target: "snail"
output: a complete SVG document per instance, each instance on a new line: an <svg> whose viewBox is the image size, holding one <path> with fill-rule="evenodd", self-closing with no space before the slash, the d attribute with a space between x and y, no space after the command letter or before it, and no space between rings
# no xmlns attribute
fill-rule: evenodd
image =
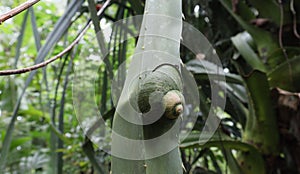
<svg viewBox="0 0 300 174"><path fill-rule="evenodd" d="M154 115L158 117L162 115L167 118L172 120L178 118L182 114L183 110L183 105L184 99L182 93L182 83L180 73L176 66L169 64L160 65L152 71L147 73L144 79L141 78L139 83L140 85L137 96L137 102L138 108L141 113L152 116Z"/></svg>

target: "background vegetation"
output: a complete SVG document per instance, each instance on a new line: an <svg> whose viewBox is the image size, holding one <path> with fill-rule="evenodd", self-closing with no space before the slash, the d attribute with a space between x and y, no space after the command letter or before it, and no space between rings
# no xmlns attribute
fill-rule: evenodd
<svg viewBox="0 0 300 174"><path fill-rule="evenodd" d="M300 173L299 143L300 119L300 97L299 93L300 89L300 1L294 0L219 0L184 0L183 5L184 20L194 26L206 36L216 50L222 62L227 82L218 84L222 88L227 90L227 101L225 110L215 109L221 123L215 136L205 145L198 145L198 139L209 111L211 98L210 85L207 74L216 65L207 63L202 52L195 55L185 47L181 47L181 58L186 67L193 73L199 87L201 112L192 133L180 146L181 156L186 173L256 173ZM101 28L121 19L143 13L144 0L114 0L110 1L74 0L72 1L41 1L18 15L2 23L0 27L0 70L23 68L39 63L59 54L70 45L74 46L57 60L45 67L24 74L0 76L0 151L0 171L8 173L107 173L110 169L110 155L94 146L83 134L73 109L71 80L74 76L74 69L83 65L89 58L82 54L82 50L89 50L91 54L97 52L99 48L95 42L96 32ZM110 126L114 111L111 94L111 75L116 73L117 68L133 54L137 38L119 44L129 33L137 33L137 26L132 25L127 28L115 26L111 32L111 42L105 45L112 50L99 69L95 99L101 111ZM2 0L0 8L1 14L21 4L24 0L8 1ZM76 38L80 39L79 44L71 44Z"/></svg>

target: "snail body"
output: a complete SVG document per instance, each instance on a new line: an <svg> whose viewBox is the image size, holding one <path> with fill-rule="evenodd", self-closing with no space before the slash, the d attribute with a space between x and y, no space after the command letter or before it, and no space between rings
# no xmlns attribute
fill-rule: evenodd
<svg viewBox="0 0 300 174"><path fill-rule="evenodd" d="M170 119L175 119L179 117L182 113L183 111L183 98L182 94L178 91L177 90L173 90L168 92L163 96L163 103L165 110L164 116L165 116Z"/></svg>

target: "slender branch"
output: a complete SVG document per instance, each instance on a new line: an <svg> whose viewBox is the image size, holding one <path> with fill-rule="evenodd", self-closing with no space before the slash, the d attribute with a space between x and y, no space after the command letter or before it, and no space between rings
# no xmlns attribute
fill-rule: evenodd
<svg viewBox="0 0 300 174"><path fill-rule="evenodd" d="M279 41L279 45L282 50L284 50L283 45L283 32L284 16L284 12L282 2L282 0L278 0L279 4L280 12L280 26L278 35ZM286 54L285 56L287 57Z"/></svg>
<svg viewBox="0 0 300 174"><path fill-rule="evenodd" d="M55 56L51 58L44 62L28 67L20 69L6 70L0 71L0 76L11 75L16 74L20 74L25 73L30 71L35 70L39 68L44 67L50 63L60 58L72 49L80 40L89 27L88 26L90 25L87 25L84 29L72 43L66 48L61 52Z"/></svg>
<svg viewBox="0 0 300 174"><path fill-rule="evenodd" d="M294 35L299 39L300 39L300 35L297 30L297 18L296 11L294 7L294 0L291 0L290 5L290 9L293 15L293 27Z"/></svg>
<svg viewBox="0 0 300 174"><path fill-rule="evenodd" d="M289 60L286 50L284 47L283 42L283 33L284 17L284 9L282 0L278 0L279 4L280 12L280 21L279 36L278 35L279 39L279 43L281 50L282 48L284 58L285 58L289 68L289 78L292 83L293 83L292 68L292 67Z"/></svg>
<svg viewBox="0 0 300 174"><path fill-rule="evenodd" d="M20 74L28 72L44 67L50 63L60 58L72 49L81 39L85 33L91 25L91 19L72 43L60 53L44 62L28 67L19 69L5 70L0 71L0 76L12 75L16 74ZM97 14L98 16L101 15L108 6L110 4L111 0L107 0Z"/></svg>
<svg viewBox="0 0 300 174"><path fill-rule="evenodd" d="M41 0L29 0L25 2L17 7L14 8L8 12L0 16L0 25L7 20L20 13L29 8L33 5L40 1Z"/></svg>
<svg viewBox="0 0 300 174"><path fill-rule="evenodd" d="M112 0L107 0L102 6L98 12L97 13L98 17L99 16L104 13L104 10L110 5L111 1Z"/></svg>

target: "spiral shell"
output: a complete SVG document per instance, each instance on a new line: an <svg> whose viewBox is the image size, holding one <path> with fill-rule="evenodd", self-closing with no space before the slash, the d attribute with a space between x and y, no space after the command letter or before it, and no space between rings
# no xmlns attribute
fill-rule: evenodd
<svg viewBox="0 0 300 174"><path fill-rule="evenodd" d="M170 119L175 119L179 117L183 111L183 97L180 91L182 91L181 77L176 68L171 66L160 66L160 67L151 72L148 73L146 78L140 80L140 87L138 93L137 100L138 108L143 114L154 111L162 110L164 116Z"/></svg>

